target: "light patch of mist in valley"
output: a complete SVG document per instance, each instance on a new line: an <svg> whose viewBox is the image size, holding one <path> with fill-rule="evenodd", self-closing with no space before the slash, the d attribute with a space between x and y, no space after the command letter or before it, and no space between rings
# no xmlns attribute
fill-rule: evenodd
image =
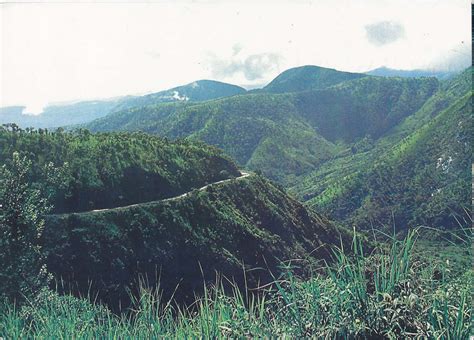
<svg viewBox="0 0 474 340"><path fill-rule="evenodd" d="M26 106L23 110L22 114L25 115L33 116L37 116L43 113L44 109L47 105L47 103L35 102L37 103L31 103Z"/></svg>

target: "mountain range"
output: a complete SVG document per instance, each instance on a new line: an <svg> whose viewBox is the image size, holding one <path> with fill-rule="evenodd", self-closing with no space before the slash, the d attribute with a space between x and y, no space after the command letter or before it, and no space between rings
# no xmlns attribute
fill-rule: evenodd
<svg viewBox="0 0 474 340"><path fill-rule="evenodd" d="M209 80L203 80L149 95L51 106L39 117L22 117L22 107L11 107L0 112L2 121L11 123L0 128L0 161L6 168L15 163L15 154L26 158L30 164L27 174L30 185L43 194L53 208L46 217L41 244L49 271L83 296L92 290L115 311L127 305L144 277L155 287L159 279L164 295L190 303L203 284L212 281L216 270L238 284L256 287L273 280L288 260L305 261L311 269L319 260L331 261L334 246L350 247L354 230L405 231L419 225L448 229L471 225L467 212L470 206L472 118L472 67L446 81L431 77L389 77L345 72L314 66L304 66L285 71L261 89L249 91L237 86ZM21 128L35 120L41 129ZM61 125L64 129L43 129Z"/></svg>
<svg viewBox="0 0 474 340"><path fill-rule="evenodd" d="M373 190L368 188L367 178L371 177L371 167L382 169L378 164L394 163L389 156L410 138L415 138L415 144L427 143L449 149L456 140L449 142L433 132L422 140L412 137L432 128L426 127L435 122L446 135L456 136L461 132L447 119L454 119L469 132L469 126L466 122L469 106L456 109L459 100L470 101L472 68L446 81L431 77L412 78L406 77L383 77L343 72L312 66L305 66L285 71L262 90L203 102L156 103L115 112L84 126L94 131L142 131L172 138L184 138L201 141L219 147L242 167L261 172L266 176L282 184L301 199L339 221L367 228L374 224L388 225L393 208L393 204L385 201L370 205L375 211L372 219L367 219L369 199ZM426 204L435 204L437 208L428 216L418 216L420 210L412 209L416 193L408 190L404 199L397 202L397 224L405 228L407 224L433 221L434 215L447 217L436 221L436 225L453 226L462 210L447 212L450 208L433 203L436 195L425 194ZM428 148L423 156L424 162L435 168L439 158L449 157L441 149ZM417 168L404 180L404 184L420 177L421 165L415 165L415 158L408 158L406 169ZM436 179L433 185L442 191L454 179ZM449 205L468 206L465 195L457 195ZM457 150L457 160L468 159L467 149ZM462 163L457 169L465 176L467 171ZM401 180L396 170L392 169L393 178ZM394 187L403 188L394 181Z"/></svg>
<svg viewBox="0 0 474 340"><path fill-rule="evenodd" d="M64 123L67 117L75 117L86 122L80 126L93 132L140 131L173 139L185 139L204 142L222 149L239 167L259 172L282 185L309 205L339 221L365 228L375 224L388 225L393 217L401 225L431 221L434 216L449 216L436 219L436 224L447 226L456 223L452 215L460 215L461 211L447 213L448 207L441 204L429 203L437 197L432 191L450 187L456 180L438 176L423 199L426 204L435 204L437 208L428 217L413 210L416 193L409 190L404 191L405 198L394 201L393 190L390 202L378 198L372 201L376 185L367 180L384 171L384 181L394 182L392 188L403 188L399 167L406 163L404 170L413 169L403 183L407 183L420 177L421 169L427 166L417 165L416 157L400 156L394 161L393 150L403 149L409 139L416 149L438 144L447 150L455 148L455 136L468 133L469 129L465 123L471 89L472 68L447 80L439 80L434 77L409 77L420 73L399 74L385 68L371 74L397 75L397 77L350 73L309 65L286 70L262 89L247 91L240 87L215 81L203 80L140 97L125 97L105 102L85 102L63 107L52 107L45 111L44 117L62 117L54 121ZM447 151L428 148L423 159L432 172L439 172L438 160L451 157L455 173L464 176L467 170L455 161L465 159L468 151L456 149L457 157L446 156ZM439 135L420 131L433 131L433 123L454 140L450 142ZM454 204L466 205L465 194L460 193L454 198ZM454 119L468 131L460 130L449 119ZM3 112L3 119L14 117ZM11 108L17 115L21 108ZM397 164L394 169L386 164ZM426 136L420 139L413 136Z"/></svg>

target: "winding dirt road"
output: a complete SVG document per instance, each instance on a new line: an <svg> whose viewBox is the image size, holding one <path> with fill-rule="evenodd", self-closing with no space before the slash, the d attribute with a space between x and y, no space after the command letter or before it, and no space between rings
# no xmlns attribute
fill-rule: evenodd
<svg viewBox="0 0 474 340"><path fill-rule="evenodd" d="M211 183L208 184L198 189L194 189L192 190L177 196L155 201L145 202L128 205L124 206L109 208L92 210L88 211L73 213L76 214L84 214L97 212L101 212L119 209L125 209L145 204L160 202L165 202L178 200L186 197L190 195L194 190L202 191L206 190L208 187L228 182L234 180L240 180L244 178L248 177L252 174L240 170L241 176L227 179ZM57 215L63 215L62 213ZM71 214L70 212L66 214Z"/></svg>

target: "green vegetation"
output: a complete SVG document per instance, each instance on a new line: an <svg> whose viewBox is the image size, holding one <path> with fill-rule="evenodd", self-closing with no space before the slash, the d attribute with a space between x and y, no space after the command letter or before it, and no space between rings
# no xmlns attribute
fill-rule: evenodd
<svg viewBox="0 0 474 340"><path fill-rule="evenodd" d="M142 96L131 98L123 101L113 109L114 112L120 111L129 108L147 106L167 102L185 102L190 101L194 102L203 101L242 94L246 92L244 88L234 85L212 80L200 80L192 83L167 90Z"/></svg>
<svg viewBox="0 0 474 340"><path fill-rule="evenodd" d="M332 69L308 65L290 69L283 72L262 89L264 91L274 93L301 92L302 91L323 89L345 81L366 77L368 75L355 73L343 72Z"/></svg>
<svg viewBox="0 0 474 340"><path fill-rule="evenodd" d="M471 192L472 68L449 80L375 77L307 66L284 72L265 88L247 93L239 87L211 81L201 81L147 96L123 99L118 110L88 125L96 134L82 128L71 132L25 129L9 123L0 132L0 338L229 338L262 337L467 339L471 330L471 224ZM256 173L243 173L227 155L243 167Z"/></svg>
<svg viewBox="0 0 474 340"><path fill-rule="evenodd" d="M359 228L368 228L385 226L390 230L392 225L401 226L409 226L426 225L444 228L457 228L459 223L467 225L465 209L470 206L470 151L472 108L472 95L470 84L471 68L451 81L442 84L441 90L431 97L419 111L409 117L378 141L367 140L352 144L351 148L321 166L318 170L296 179L291 191L297 194L318 210L338 220L344 221L345 225L355 225Z"/></svg>
<svg viewBox="0 0 474 340"><path fill-rule="evenodd" d="M450 275L449 265L438 267L417 258L413 250L416 245L416 233L410 233L404 241L393 241L390 247L379 248L370 255L364 253L358 240L354 239L351 252L346 253L341 248L335 251L335 264L326 266L307 280L294 275L291 265L287 265L284 273L273 281L272 285L258 292L240 289L235 284L229 294L221 284L223 280L217 279L216 284L205 288L204 292L190 307L184 307L162 298L159 289L148 289L142 285L134 308L127 313L116 315L103 306L86 300L44 292L22 307L9 304L0 309L0 335L10 338L36 337L41 338L140 338L144 336L155 338L235 338L239 337L394 338L468 339L470 333L472 269L460 275ZM467 242L457 246L468 249L471 243Z"/></svg>
<svg viewBox="0 0 474 340"><path fill-rule="evenodd" d="M290 183L294 177L308 173L335 156L340 150L340 144L351 142L370 134L376 139L412 113L416 112L438 87L437 79L391 79L368 77L347 82L327 89L288 94L254 93L200 103L161 104L115 112L86 126L94 131L113 131L118 130L135 131L139 130L172 138L186 137L195 140L200 140L220 148L244 167L261 171L267 176L284 184Z"/></svg>
<svg viewBox="0 0 474 340"><path fill-rule="evenodd" d="M116 310L119 305L127 306L128 290L136 291L139 276L145 275L151 285L161 278L161 287L167 297L172 293L178 301L189 301L200 288L203 278L207 281L213 278L215 270L243 285L243 268L254 269L247 274L247 284L252 286L269 281L268 272L255 269L266 268L277 274L279 261L297 258L312 261L329 257L329 244L344 242L348 240L346 231L338 228L322 217L310 211L262 178L253 175L220 183L176 199L152 202L129 207L86 213L49 216L44 234L44 247L48 255L48 268L55 275L85 294L89 291L98 292L100 297Z"/></svg>
<svg viewBox="0 0 474 340"><path fill-rule="evenodd" d="M218 150L201 143L181 140L174 142L140 133L92 134L85 130L79 130L73 133L66 133L60 130L49 132L45 130L21 130L14 126L6 126L0 129L0 164L10 164L14 152L27 157L32 163L30 182L44 182L44 167L51 163L62 175L62 182L49 185L49 197L56 213L83 211L121 206L175 196L216 181L241 175L236 166Z"/></svg>
<svg viewBox="0 0 474 340"><path fill-rule="evenodd" d="M38 188L34 188L28 180L28 175L31 164L25 157L20 157L19 153L14 153L10 167L3 165L0 170L0 279L2 283L0 287L0 298L9 297L20 300L25 296L30 296L39 289L47 285L48 276L44 264L45 256L40 243L45 221L43 215L48 212L50 208L46 199L42 197L42 193Z"/></svg>

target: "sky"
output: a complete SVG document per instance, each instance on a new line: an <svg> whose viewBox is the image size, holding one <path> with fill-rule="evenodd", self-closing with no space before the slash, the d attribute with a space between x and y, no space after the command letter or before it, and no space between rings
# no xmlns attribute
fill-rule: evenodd
<svg viewBox="0 0 474 340"><path fill-rule="evenodd" d="M198 1L153 1L133 3L123 1L79 2L50 1L46 3L19 2L11 3L0 4L0 106L27 105L25 112L38 113L49 103L155 92L201 79L214 79L252 88L263 86L281 72L292 67L311 64L345 71L362 72L383 66L399 69L428 69L457 71L468 66L471 60L471 4L465 0L378 0Z"/></svg>

